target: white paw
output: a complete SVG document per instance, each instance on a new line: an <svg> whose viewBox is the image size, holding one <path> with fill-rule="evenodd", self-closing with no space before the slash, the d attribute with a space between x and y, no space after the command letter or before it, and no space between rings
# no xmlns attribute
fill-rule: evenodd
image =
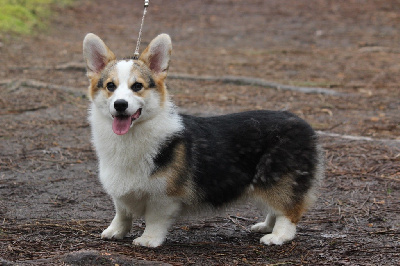
<svg viewBox="0 0 400 266"><path fill-rule="evenodd" d="M137 239L133 240L133 244L139 246L150 247L154 248L159 246L164 242L165 238L156 237L146 236L145 236L141 235L143 236L136 238Z"/></svg>
<svg viewBox="0 0 400 266"><path fill-rule="evenodd" d="M123 239L125 236L129 231L122 227L117 228L110 225L109 227L102 232L101 237L103 239Z"/></svg>
<svg viewBox="0 0 400 266"><path fill-rule="evenodd" d="M273 226L268 226L265 222L261 222L256 224L252 226L251 227L251 231L254 232L264 233L268 233L272 232L273 228Z"/></svg>
<svg viewBox="0 0 400 266"><path fill-rule="evenodd" d="M267 245L281 245L293 239L294 238L288 238L285 236L280 235L272 233L264 236L260 239L260 243Z"/></svg>

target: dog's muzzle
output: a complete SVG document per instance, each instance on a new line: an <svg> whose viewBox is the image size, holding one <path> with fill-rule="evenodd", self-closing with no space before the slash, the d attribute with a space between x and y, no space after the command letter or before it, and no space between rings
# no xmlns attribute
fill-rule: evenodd
<svg viewBox="0 0 400 266"><path fill-rule="evenodd" d="M114 133L118 135L122 135L126 134L129 130L133 122L133 121L137 120L140 116L143 108L139 108L133 115L126 114L126 110L128 109L128 102L125 100L121 99L114 101L114 107L118 114L117 115L113 115L113 121L112 128Z"/></svg>

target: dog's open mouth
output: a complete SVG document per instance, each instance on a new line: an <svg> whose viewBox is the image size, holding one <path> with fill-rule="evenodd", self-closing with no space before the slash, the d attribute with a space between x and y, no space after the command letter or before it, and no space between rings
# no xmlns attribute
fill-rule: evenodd
<svg viewBox="0 0 400 266"><path fill-rule="evenodd" d="M142 110L140 107L132 116L122 115L113 116L114 119L113 120L112 128L114 133L118 135L122 135L126 134L129 130L133 122L134 121L140 117Z"/></svg>

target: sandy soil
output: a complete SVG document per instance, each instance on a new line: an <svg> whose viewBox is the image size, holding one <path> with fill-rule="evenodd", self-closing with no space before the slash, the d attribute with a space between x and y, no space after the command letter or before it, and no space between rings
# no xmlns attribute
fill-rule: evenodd
<svg viewBox="0 0 400 266"><path fill-rule="evenodd" d="M90 143L90 129L86 119L88 100L83 96L88 85L82 66L82 40L87 32L93 32L102 37L112 50L121 57L133 54L142 13L142 1L93 1L81 0L67 9L58 10L47 31L31 37L0 36L0 99L0 261L4 265L13 264L130 265L156 261L176 265L198 264L221 265L273 264L352 265L398 265L400 261L400 78L400 2L393 0L357 0L339 1L317 0L299 1L291 0L249 1L227 0L204 1L152 0L145 22L142 49L160 32L171 34L174 48L170 72L203 76L247 76L294 86L323 87L341 93L337 95L310 94L269 88L212 81L169 79L168 84L174 100L183 112L202 115L217 114L254 109L290 110L310 122L321 134L321 140L326 151L327 171L317 204L299 223L297 237L286 245L269 247L259 244L260 235L249 232L249 226L263 218L252 205L241 205L208 217L184 218L176 223L162 248L151 249L131 246L131 241L144 230L143 220L135 221L130 235L122 241L103 241L98 236L112 219L114 213L111 200L103 191L97 177L97 162Z"/></svg>

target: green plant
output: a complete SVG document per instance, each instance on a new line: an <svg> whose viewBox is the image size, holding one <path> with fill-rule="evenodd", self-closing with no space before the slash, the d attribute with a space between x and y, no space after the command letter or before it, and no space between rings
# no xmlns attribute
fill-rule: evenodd
<svg viewBox="0 0 400 266"><path fill-rule="evenodd" d="M44 21L50 16L51 12L51 4L64 5L69 4L72 0L64 0L60 1L52 0L0 0L0 32L9 32L21 34L29 34L33 32L35 28L41 28L45 24Z"/></svg>

